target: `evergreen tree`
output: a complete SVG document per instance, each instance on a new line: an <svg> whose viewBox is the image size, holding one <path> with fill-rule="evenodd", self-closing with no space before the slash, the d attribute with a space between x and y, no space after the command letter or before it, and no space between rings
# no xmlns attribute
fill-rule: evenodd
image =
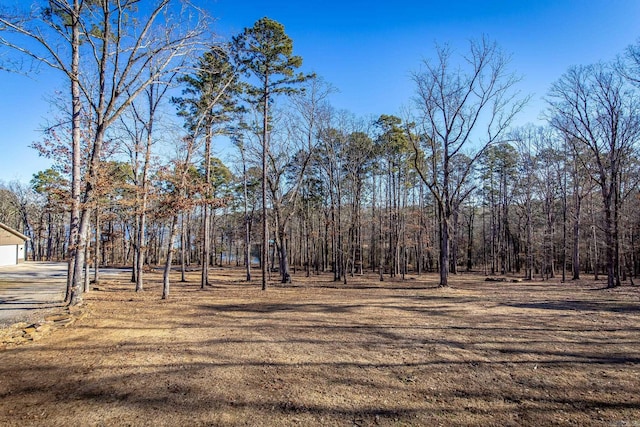
<svg viewBox="0 0 640 427"><path fill-rule="evenodd" d="M264 16L250 28L245 28L244 32L232 38L232 49L235 61L241 70L248 77L253 77L257 80L256 84L246 83L246 92L249 97L249 102L259 106L262 114L262 134L261 138L262 146L262 213L263 219L261 263L262 269L262 289L266 290L268 248L267 195L267 159L269 151L269 108L274 96L280 94L292 94L296 92L295 86L310 77L294 71L302 65L302 58L293 54L293 43L290 37L285 33L283 25Z"/></svg>
<svg viewBox="0 0 640 427"><path fill-rule="evenodd" d="M230 59L226 50L220 47L214 47L200 58L195 75L184 76L181 80L186 86L183 92L183 97L174 99L179 109L179 115L185 118L187 127L192 135L197 138L203 135L205 143L204 164L205 194L203 208L203 235L201 289L208 285L208 274L211 228L209 203L216 203L213 199L212 189L211 144L215 134L228 133L230 121L240 109L237 96L240 88L238 74Z"/></svg>

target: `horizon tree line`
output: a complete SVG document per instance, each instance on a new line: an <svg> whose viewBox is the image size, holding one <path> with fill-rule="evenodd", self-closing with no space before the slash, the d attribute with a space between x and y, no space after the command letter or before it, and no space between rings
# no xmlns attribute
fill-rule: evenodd
<svg viewBox="0 0 640 427"><path fill-rule="evenodd" d="M119 0L84 2L49 1L31 17L0 14L3 31L35 40L39 47L31 52L18 39L3 39L4 45L63 72L69 79L70 101L59 100L61 115L35 147L54 161L53 168L36 173L30 184L8 183L0 187L0 220L30 236L29 254L35 260L65 260L69 262L68 300L74 305L89 288L88 266L93 265L93 281L99 281L99 265L131 265L136 292L144 289L144 266L165 265L163 299L169 296L169 272L175 264L184 272L196 264L201 269L201 288L209 285L209 266L244 265L250 282L252 265L260 265L262 290L276 272L284 284L300 269L308 276L329 271L345 285L352 276L374 271L381 280L438 271L441 286L448 286L448 275L466 271L544 278L579 279L581 271L606 276L608 288L640 273L638 197L640 114L638 93L640 44L632 45L616 62L572 67L552 85L547 96L546 125L514 127L512 123L527 100L517 92L518 76L509 69L509 57L487 38L472 41L463 54L436 45L436 56L412 76L416 86L415 106L400 117L386 114L366 121L329 104L334 87L313 73L301 73L302 58L293 54L293 43L280 23L265 17L227 42L212 43L203 20L186 27L175 26L174 1L160 1L152 12L143 16L134 4ZM236 157L226 164L214 153L214 139L233 141ZM55 51L40 31L45 27L69 44L64 56ZM142 30L133 39L114 23L139 16ZM80 50L93 49L95 62L77 63ZM148 36L156 43L134 55Z"/></svg>

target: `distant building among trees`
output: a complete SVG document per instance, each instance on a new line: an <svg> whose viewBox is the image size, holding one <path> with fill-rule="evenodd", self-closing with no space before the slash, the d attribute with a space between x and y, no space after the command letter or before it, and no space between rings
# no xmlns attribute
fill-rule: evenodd
<svg viewBox="0 0 640 427"><path fill-rule="evenodd" d="M25 245L29 238L23 234L0 222L0 266L15 265L25 261Z"/></svg>

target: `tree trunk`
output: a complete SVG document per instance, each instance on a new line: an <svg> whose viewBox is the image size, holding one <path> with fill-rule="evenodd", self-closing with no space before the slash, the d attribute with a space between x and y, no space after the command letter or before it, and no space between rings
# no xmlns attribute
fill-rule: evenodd
<svg viewBox="0 0 640 427"><path fill-rule="evenodd" d="M251 281L251 240L250 236L251 230L251 220L248 214L248 192L247 185L246 164L244 160L244 150L243 152L242 158L243 166L243 181L244 203L244 252L246 275L246 281L249 282Z"/></svg>
<svg viewBox="0 0 640 427"><path fill-rule="evenodd" d="M170 231L170 235L168 240L168 244L167 253L163 275L163 288L161 300L162 298L164 300L168 298L170 289L170 272L173 259L173 255L174 251L173 245L177 228L178 216L174 214L172 221Z"/></svg>
<svg viewBox="0 0 640 427"><path fill-rule="evenodd" d="M279 265L281 270L281 283L291 283L291 278L290 274L289 269L287 242L287 236L285 228L282 224L278 229L279 249L279 255L280 261Z"/></svg>
<svg viewBox="0 0 640 427"><path fill-rule="evenodd" d="M580 231L581 209L581 200L580 196L576 195L575 202L575 207L573 228L572 251L572 280L580 280L580 259L579 255L580 251ZM573 191L578 191L575 187Z"/></svg>
<svg viewBox="0 0 640 427"><path fill-rule="evenodd" d="M74 305L82 302L82 275L85 261L84 250L87 243L91 211L87 204L94 198L94 184L97 179L99 164L99 158L104 140L105 132L105 125L103 117L97 117L98 122L92 148L88 170L88 179L86 183L82 202L83 207L80 213L80 220L78 232L78 242L73 269L73 277L70 304Z"/></svg>
<svg viewBox="0 0 640 427"><path fill-rule="evenodd" d="M83 289L83 293L88 293L90 289L90 285L89 262L88 263L89 257L89 248L90 250L89 240L87 240L87 245L85 246L84 253L84 258L88 261L84 263L84 268Z"/></svg>
<svg viewBox="0 0 640 427"><path fill-rule="evenodd" d="M474 226L475 206L471 206L468 221L468 228L467 233L468 231L467 252L467 271L470 272L473 266L473 232Z"/></svg>
<svg viewBox="0 0 640 427"><path fill-rule="evenodd" d="M262 289L264 292L267 288L267 275L268 253L269 244L268 239L267 201L267 157L269 150L268 138L269 136L268 128L269 86L269 79L267 75L265 78L263 91L263 118L262 141L262 183L261 187L262 197L262 256L261 264L262 270Z"/></svg>
<svg viewBox="0 0 640 427"><path fill-rule="evenodd" d="M185 220L185 216L183 212L180 219L181 225L181 257L180 261L181 265L181 282L186 282L186 256L187 252L186 247L186 239ZM169 256L168 252L166 256ZM171 237L169 240L171 241Z"/></svg>
<svg viewBox="0 0 640 427"><path fill-rule="evenodd" d="M459 231L459 206L454 206L452 220L453 218L453 235L451 240L450 269L450 274L458 274L457 263L458 265L458 253Z"/></svg>
<svg viewBox="0 0 640 427"><path fill-rule="evenodd" d="M614 234L613 236L614 231L611 204L611 194L603 190L604 210L604 231L603 229L605 240L605 252L607 276L607 288L613 288L616 286L615 279Z"/></svg>
<svg viewBox="0 0 640 427"><path fill-rule="evenodd" d="M153 129L153 116L154 112L153 103L153 85L150 86L149 93L149 119L146 128L147 137L145 149L145 155L142 176L142 198L140 207L140 227L138 232L136 268L137 272L135 292L139 292L143 291L143 271L147 246L146 237L147 205L149 189L148 176L148 172L150 163Z"/></svg>
<svg viewBox="0 0 640 427"><path fill-rule="evenodd" d="M207 135L205 139L205 177L206 181L205 202L202 207L203 209L203 238L201 280L201 289L203 289L209 285L208 278L211 238L211 229L210 208L208 203L211 195L211 126L208 126Z"/></svg>
<svg viewBox="0 0 640 427"><path fill-rule="evenodd" d="M439 268L440 280L439 287L448 287L449 263L450 262L449 255L449 231L450 209L449 210L446 205L440 207L440 236L439 243L440 247L439 264L440 262Z"/></svg>
<svg viewBox="0 0 640 427"><path fill-rule="evenodd" d="M84 208L81 212L80 219L80 226L78 232L78 247L75 255L73 269L72 288L69 303L71 305L77 305L82 302L83 286L83 274L86 261L85 254L85 248L87 240L87 236L89 227L89 218L91 213L88 208Z"/></svg>
<svg viewBox="0 0 640 427"><path fill-rule="evenodd" d="M81 171L81 116L82 106L79 80L80 40L80 26L79 21L81 9L81 0L73 0L73 13L71 17L71 27L72 33L71 46L72 50L71 77L72 119L72 164L71 207L68 252L68 264L67 287L65 297L66 302L72 303L72 298L74 283L74 279L77 275L75 258L77 253L79 238L81 182L82 178ZM77 294L73 296L74 304L77 299Z"/></svg>
<svg viewBox="0 0 640 427"><path fill-rule="evenodd" d="M98 209L96 209L95 216L95 222L96 238L94 254L94 278L93 280L95 284L99 284L99 274L100 268L99 264L101 248L101 228L100 217Z"/></svg>

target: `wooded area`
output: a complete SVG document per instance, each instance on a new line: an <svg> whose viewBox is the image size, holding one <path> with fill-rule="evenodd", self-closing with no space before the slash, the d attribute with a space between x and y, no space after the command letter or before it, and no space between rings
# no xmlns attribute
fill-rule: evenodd
<svg viewBox="0 0 640 427"><path fill-rule="evenodd" d="M30 183L11 182L0 185L0 221L29 235L29 260L69 260L69 302L76 303L89 288L89 281L99 282L99 266L132 265L136 292L144 289L144 270L162 265L166 272L162 298L169 297L169 269L201 270L201 287L209 286L209 265L245 266L247 280L255 280L251 269L261 267L263 290L271 279L290 282L293 274L311 275L332 271L334 280L346 284L353 276L375 271L380 280L438 272L440 286L448 286L448 275L466 271L546 279L561 276L563 281L586 275L606 278L608 287L616 287L640 274L639 152L640 122L640 44L631 45L615 62L572 67L548 90L545 125L512 126L528 97L519 94L517 70L510 70L509 57L493 41L483 38L471 42L464 53L436 45L436 55L412 76L416 90L411 110L368 119L331 107L332 85L315 74L301 72L303 62L281 24L265 17L226 42L213 37L206 17L171 0L155 2L153 8L139 7L136 1L41 1L42 9L31 9L29 15L0 10L0 42L14 58L27 57L60 71L67 79L66 95L59 97L59 112L34 148L53 160L53 168L36 173Z"/></svg>

